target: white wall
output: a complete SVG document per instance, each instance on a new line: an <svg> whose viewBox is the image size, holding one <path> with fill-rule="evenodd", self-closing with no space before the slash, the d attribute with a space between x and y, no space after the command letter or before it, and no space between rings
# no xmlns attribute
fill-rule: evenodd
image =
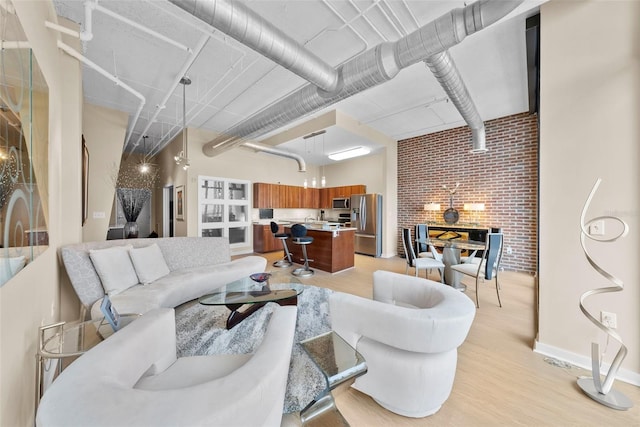
<svg viewBox="0 0 640 427"><path fill-rule="evenodd" d="M605 244L588 241L587 245L599 265L625 282L625 291L592 297L587 300L588 307L597 317L601 309L618 314L618 331L630 351L623 364L622 378L640 384L640 267L637 260L640 249L640 107L640 2L625 1L611 2L592 1L574 2L552 1L541 6L541 101L540 124L540 273L539 280L540 314L537 350L589 367L591 341L598 342L604 347L605 335L585 318L578 306L580 295L590 289L612 285L589 266L580 246L580 214L588 193L599 176L603 181L586 218L614 214L626 221L631 229L629 236L617 242ZM605 359L609 364L618 348L617 342L611 342ZM614 232L614 223L606 223L608 233Z"/></svg>
<svg viewBox="0 0 640 427"><path fill-rule="evenodd" d="M128 114L89 104L83 104L83 132L89 153L89 172L88 217L83 229L83 242L106 240L115 192L115 181L120 164L122 151L128 123ZM104 213L104 218L94 218L94 213Z"/></svg>
<svg viewBox="0 0 640 427"><path fill-rule="evenodd" d="M26 426L34 424L35 360L38 327L77 313L77 307L65 297L71 291L61 278L56 249L63 244L81 241L81 108L82 104L81 71L77 61L61 53L56 46L56 39L44 25L45 20L56 20L52 4L47 1L15 0L13 4L49 87L49 248L0 289L0 426ZM74 44L73 40L64 40L69 44Z"/></svg>

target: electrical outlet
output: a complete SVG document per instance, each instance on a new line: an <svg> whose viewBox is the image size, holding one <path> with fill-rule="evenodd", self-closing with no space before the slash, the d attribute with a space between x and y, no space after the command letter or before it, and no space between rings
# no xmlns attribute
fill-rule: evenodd
<svg viewBox="0 0 640 427"><path fill-rule="evenodd" d="M616 329L617 327L617 318L615 313L605 312L606 311L601 311L600 315L601 319L601 321L604 325L604 326L608 327L612 329Z"/></svg>
<svg viewBox="0 0 640 427"><path fill-rule="evenodd" d="M512 246L511 248L510 246L506 248L506 252L508 255L512 254L513 250L512 251Z"/></svg>
<svg viewBox="0 0 640 427"><path fill-rule="evenodd" d="M589 234L594 236L596 235L600 235L600 236L605 234L605 231L604 220L599 220L592 223L589 227Z"/></svg>

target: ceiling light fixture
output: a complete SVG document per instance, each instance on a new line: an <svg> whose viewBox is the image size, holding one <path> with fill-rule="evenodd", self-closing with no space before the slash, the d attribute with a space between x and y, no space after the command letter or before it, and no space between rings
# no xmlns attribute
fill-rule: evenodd
<svg viewBox="0 0 640 427"><path fill-rule="evenodd" d="M191 85L191 79L187 76L183 76L180 80L180 82L183 86L183 118L182 141L182 149L174 158L177 165L182 165L183 170L187 170L190 166L187 149L186 130L186 85Z"/></svg>
<svg viewBox="0 0 640 427"><path fill-rule="evenodd" d="M317 136L322 135L326 133L326 130L320 130L320 131L309 134L305 136L303 136L303 139L315 138Z"/></svg>
<svg viewBox="0 0 640 427"><path fill-rule="evenodd" d="M370 148L359 146L361 147L357 147L342 151L329 154L328 156L330 160L338 161L347 159L359 156L362 156L370 153Z"/></svg>
<svg viewBox="0 0 640 427"><path fill-rule="evenodd" d="M321 166L321 179L320 184L321 182L321 187L325 187L326 185L326 180L324 172L324 160L323 163ZM324 133L322 136L322 149L323 159L325 155L325 146Z"/></svg>
<svg viewBox="0 0 640 427"><path fill-rule="evenodd" d="M324 135L326 132L326 130L321 130L301 137L305 140L305 151L310 154L316 154L316 137L322 135L322 154L324 158L325 152ZM324 175L324 165L320 165L320 171L321 175L320 182L321 187L326 187L326 179ZM317 186L317 180L314 175L311 180L311 187L314 188ZM310 150L306 140L312 139L312 146L311 150ZM306 178L305 179L303 185L305 189L308 187L308 182Z"/></svg>
<svg viewBox="0 0 640 427"><path fill-rule="evenodd" d="M146 141L148 137L149 136L145 135L143 137L143 151L144 149L143 157L142 161L139 167L139 171L143 174L147 174L150 170L150 165L147 160L147 156Z"/></svg>

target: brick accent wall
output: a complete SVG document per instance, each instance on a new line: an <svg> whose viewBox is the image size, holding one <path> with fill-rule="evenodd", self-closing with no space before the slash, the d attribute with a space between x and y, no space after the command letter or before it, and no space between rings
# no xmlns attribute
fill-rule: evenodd
<svg viewBox="0 0 640 427"><path fill-rule="evenodd" d="M522 113L486 122L486 145L489 151L483 154L471 154L471 130L466 126L398 141L398 228L409 227L432 220L443 223L442 213L449 207L449 192L441 187L453 188L457 182L461 184L453 198L453 206L458 210L460 217L458 224L477 222L483 225L502 228L504 233L504 251L501 265L505 270L535 273L537 269L537 216L538 194L538 134L537 115ZM473 213L463 210L464 203L485 203L485 211ZM423 205L430 202L441 203L441 212L423 211ZM400 228L398 234L398 253L403 254ZM509 255L506 248L512 248Z"/></svg>

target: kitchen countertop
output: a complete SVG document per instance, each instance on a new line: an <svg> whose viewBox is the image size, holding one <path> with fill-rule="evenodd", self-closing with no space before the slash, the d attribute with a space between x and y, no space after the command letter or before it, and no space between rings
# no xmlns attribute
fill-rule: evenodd
<svg viewBox="0 0 640 427"><path fill-rule="evenodd" d="M297 223L305 225L308 229L313 230L333 231L338 229L343 230L357 230L352 227L343 227L339 222L314 220L314 221L307 223L303 221L290 220L282 219L263 219L261 220L253 220L252 223L258 225L269 225L273 221L280 225L292 225ZM331 228L327 229L322 229L326 224Z"/></svg>
<svg viewBox="0 0 640 427"><path fill-rule="evenodd" d="M333 231L355 231L356 229L357 228L351 227L339 227L333 226L329 228L326 229L321 226L311 226L306 228L309 230L316 231L332 232Z"/></svg>

